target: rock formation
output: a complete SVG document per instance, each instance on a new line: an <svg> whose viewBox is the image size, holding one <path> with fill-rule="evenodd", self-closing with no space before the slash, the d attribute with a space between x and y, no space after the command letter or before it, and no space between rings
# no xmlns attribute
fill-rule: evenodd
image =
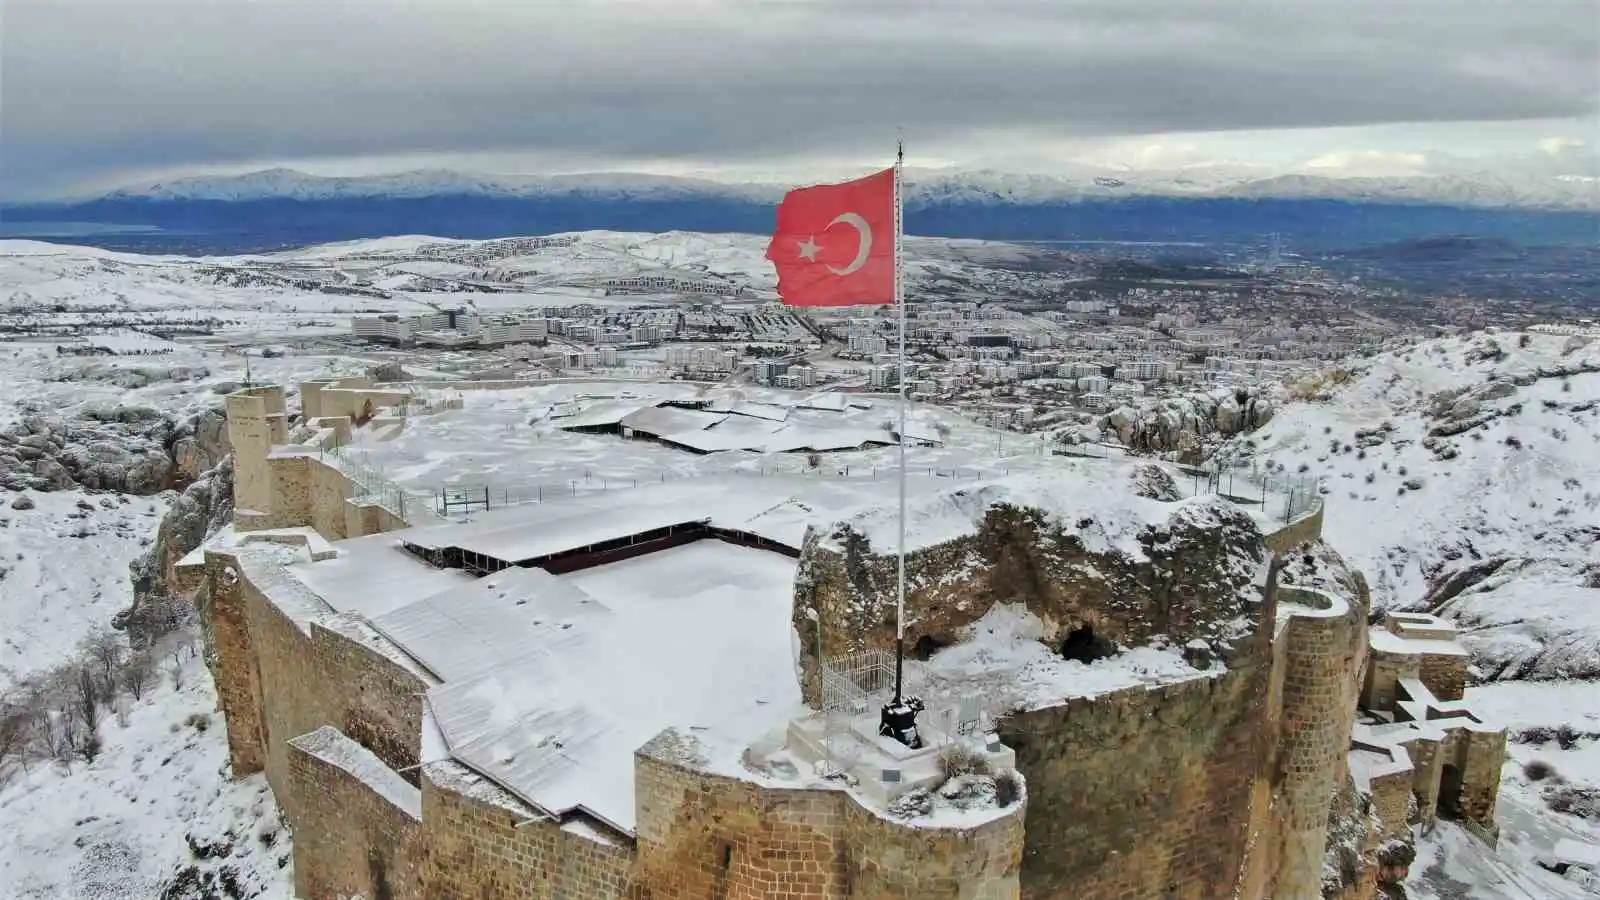
<svg viewBox="0 0 1600 900"><path fill-rule="evenodd" d="M215 466L229 453L223 412L208 409L176 421L147 406L120 406L91 409L69 419L31 414L0 433L0 488L44 491L82 489L107 490L143 495L184 487Z"/></svg>
<svg viewBox="0 0 1600 900"><path fill-rule="evenodd" d="M1120 407L1098 418L1087 428L1075 428L1067 440L1113 439L1137 451L1160 452L1198 452L1208 444L1232 435L1253 430L1269 421L1280 404L1276 396L1254 389L1199 392L1183 396L1146 400Z"/></svg>

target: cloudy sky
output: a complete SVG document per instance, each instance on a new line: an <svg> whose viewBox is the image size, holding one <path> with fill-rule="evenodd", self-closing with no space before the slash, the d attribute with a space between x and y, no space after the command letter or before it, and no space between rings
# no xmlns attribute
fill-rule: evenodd
<svg viewBox="0 0 1600 900"><path fill-rule="evenodd" d="M1600 7L1591 0L919 0L6 0L0 30L0 198L54 196L182 173L239 171L284 164L321 174L359 174L438 166L502 173L627 170L751 179L843 170L883 161L902 132L913 165L1055 173L1086 165L1157 169L1224 163L1335 174L1386 174L1536 165L1553 170L1592 165L1600 123Z"/></svg>

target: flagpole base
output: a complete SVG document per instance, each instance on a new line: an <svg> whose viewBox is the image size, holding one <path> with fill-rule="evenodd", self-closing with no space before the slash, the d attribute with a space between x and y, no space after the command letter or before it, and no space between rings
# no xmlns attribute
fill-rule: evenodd
<svg viewBox="0 0 1600 900"><path fill-rule="evenodd" d="M881 708L879 735L893 739L910 749L920 749L922 745L916 722L917 716L924 709L924 705L918 697L892 700Z"/></svg>

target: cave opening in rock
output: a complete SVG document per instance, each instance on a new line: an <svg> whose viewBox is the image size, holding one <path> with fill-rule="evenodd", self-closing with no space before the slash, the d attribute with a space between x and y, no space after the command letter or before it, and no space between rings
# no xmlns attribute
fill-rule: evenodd
<svg viewBox="0 0 1600 900"><path fill-rule="evenodd" d="M1115 646L1109 641L1095 634L1091 626L1085 625L1070 631L1063 641L1060 650L1061 654L1065 659L1078 661L1086 664L1115 655Z"/></svg>
<svg viewBox="0 0 1600 900"><path fill-rule="evenodd" d="M925 634L918 638L908 650L908 654L911 658L922 661L927 661L938 651L946 647L948 643L933 636Z"/></svg>

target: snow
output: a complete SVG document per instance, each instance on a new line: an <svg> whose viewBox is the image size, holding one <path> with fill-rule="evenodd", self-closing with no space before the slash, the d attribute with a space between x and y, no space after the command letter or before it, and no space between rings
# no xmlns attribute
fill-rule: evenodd
<svg viewBox="0 0 1600 900"><path fill-rule="evenodd" d="M81 638L129 605L132 597L128 563L154 536L166 498L65 491L28 493L36 507L27 511L11 508L9 494L0 493L0 690L28 673L50 667L68 655Z"/></svg>
<svg viewBox="0 0 1600 900"><path fill-rule="evenodd" d="M706 541L564 576L562 580L604 604L592 614L572 620L562 641L526 645L522 657L504 660L483 675L431 689L427 700L454 755L546 813L581 809L629 833L634 823L633 752L670 725L690 729L703 741L740 749L800 709L790 650L789 603L794 561L768 552Z"/></svg>
<svg viewBox="0 0 1600 900"><path fill-rule="evenodd" d="M511 568L398 608L372 620L372 626L428 668L437 677L452 682L472 678L540 648L560 648L561 653L579 653L592 638L593 618L611 615L606 606L578 588L540 569Z"/></svg>
<svg viewBox="0 0 1600 900"><path fill-rule="evenodd" d="M1070 698L1091 697L1129 688L1160 685L1221 675L1225 671L1219 662L1203 672L1186 663L1176 648L1148 646L1122 649L1116 655L1087 664L1063 658L1043 641L1046 630L1043 621L1020 605L998 603L971 626L965 640L936 652L919 670L925 701L953 702L957 696L980 694L985 713L992 717L1016 710L1030 710L1058 704Z"/></svg>
<svg viewBox="0 0 1600 900"><path fill-rule="evenodd" d="M245 896L292 897L291 844L263 775L229 780L226 739L210 675L197 655L182 662L182 688L164 678L143 701L134 703L124 728L111 716L99 726L105 749L92 763L74 763L70 772L43 762L0 782L0 821L7 822L0 846L0 896L16 900L117 900L158 896L177 870L194 863L210 873L231 868ZM227 836L228 849L220 860L197 861L185 840L189 834L210 842Z"/></svg>
<svg viewBox="0 0 1600 900"><path fill-rule="evenodd" d="M1470 627L1462 642L1495 662L1495 671L1514 661L1513 671L1542 667L1552 673L1600 651L1600 607L1586 583L1588 567L1600 562L1600 548L1590 537L1600 526L1600 460L1592 449L1600 439L1600 347L1560 335L1528 334L1525 339L1513 332L1437 339L1399 347L1349 366L1353 376L1326 401L1292 404L1264 427L1236 442L1254 441L1253 460L1273 460L1289 473L1304 467L1326 489L1324 538L1368 577L1376 608L1418 608L1433 584L1476 563L1501 559L1524 560L1445 605L1440 612ZM1432 427L1470 418L1490 414L1477 428L1433 440L1453 447L1454 458L1441 458L1424 444ZM1468 415L1441 417L1434 412L1465 402ZM1383 436L1363 449L1357 430ZM1542 660L1555 647L1563 660Z"/></svg>
<svg viewBox="0 0 1600 900"><path fill-rule="evenodd" d="M943 543L972 533L980 527L988 510L999 504L1042 510L1052 524L1071 534L1077 534L1091 552L1117 552L1135 560L1145 558L1137 537L1142 530L1215 503L1233 506L1216 498L1191 499L1173 504L1134 496L1123 487L1121 481L1086 478L1064 470L1041 469L908 499L906 522L906 547L908 551ZM880 550L897 546L900 523L897 509L889 507L871 507L845 520Z"/></svg>

